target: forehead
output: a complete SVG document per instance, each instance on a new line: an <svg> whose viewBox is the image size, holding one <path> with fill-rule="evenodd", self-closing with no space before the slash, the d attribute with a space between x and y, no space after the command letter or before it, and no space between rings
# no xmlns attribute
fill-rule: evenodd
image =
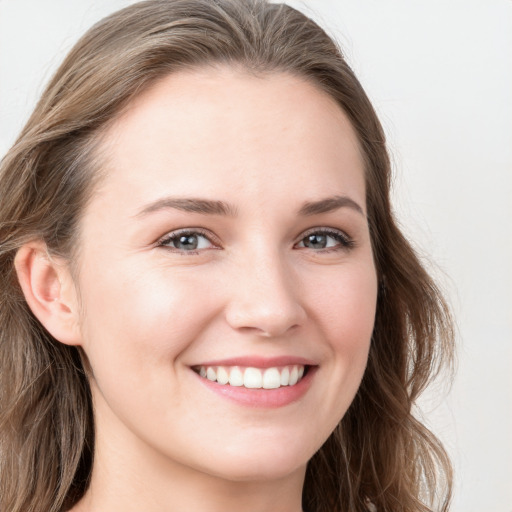
<svg viewBox="0 0 512 512"><path fill-rule="evenodd" d="M208 68L174 73L162 79L134 100L109 129L104 140L104 153L108 155L109 165L104 190L123 190L133 198L150 199L167 187L175 195L229 194L233 190L264 194L279 190L286 191L298 186L307 187L311 195L325 195L330 189L342 186L345 193L364 194L364 178L363 165L357 137L347 117L333 98L306 80L286 73L271 73L258 76L230 68Z"/></svg>

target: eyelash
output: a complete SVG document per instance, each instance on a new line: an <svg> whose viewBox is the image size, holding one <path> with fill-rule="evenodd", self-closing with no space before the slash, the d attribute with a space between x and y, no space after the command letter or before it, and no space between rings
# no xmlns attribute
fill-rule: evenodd
<svg viewBox="0 0 512 512"><path fill-rule="evenodd" d="M337 241L339 245L332 247L320 249L320 250L314 252L319 252L326 253L345 250L349 250L354 247L355 243L353 239L348 236L347 234L342 231L338 230L323 228L313 228L302 235L299 243L302 243L308 236L315 235L322 235L330 237ZM305 246L304 249L308 249Z"/></svg>
<svg viewBox="0 0 512 512"><path fill-rule="evenodd" d="M207 239L213 246L212 248L218 249L219 243L215 241L215 237L211 233L200 228L195 228L191 229L185 229L172 232L168 234L158 241L157 244L158 247L162 247L174 252L185 254L198 254L200 250L191 250L187 251L183 250L170 246L173 241L178 241L180 237L193 236L200 236Z"/></svg>
<svg viewBox="0 0 512 512"><path fill-rule="evenodd" d="M218 249L220 244L211 233L200 228L195 228L191 229L185 229L169 233L157 242L157 247L162 247L177 253L194 255L205 249L184 250L173 247L170 244L176 241L181 237L192 236L200 236L205 238L213 245L208 249ZM304 233L301 238L294 246L300 243L303 243L306 238L312 235L320 235L327 236L334 239L339 245L320 249L314 252L326 253L345 250L349 250L354 247L355 243L346 233L338 230L322 228L313 228ZM299 249L308 249L308 247L302 247Z"/></svg>

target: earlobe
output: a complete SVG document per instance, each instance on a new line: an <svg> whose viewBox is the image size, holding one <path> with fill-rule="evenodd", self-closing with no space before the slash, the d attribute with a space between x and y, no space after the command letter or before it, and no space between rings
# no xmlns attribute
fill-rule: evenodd
<svg viewBox="0 0 512 512"><path fill-rule="evenodd" d="M78 307L74 287L68 266L63 262L58 261L49 255L46 246L43 242L36 241L26 244L18 250L15 259L15 267L18 279L28 305L36 317L54 338L65 344L72 345L80 345L80 336L78 316Z"/></svg>

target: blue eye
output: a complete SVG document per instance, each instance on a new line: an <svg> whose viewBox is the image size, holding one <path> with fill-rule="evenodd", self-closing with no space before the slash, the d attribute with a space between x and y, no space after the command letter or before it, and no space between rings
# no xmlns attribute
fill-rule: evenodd
<svg viewBox="0 0 512 512"><path fill-rule="evenodd" d="M316 250L335 249L346 249L353 246L353 241L348 236L341 232L329 230L317 230L309 233L298 242L297 247L302 248L306 248Z"/></svg>
<svg viewBox="0 0 512 512"><path fill-rule="evenodd" d="M159 246L168 247L177 251L190 252L210 248L214 246L207 236L197 231L179 231L181 232L172 233L167 236L158 243Z"/></svg>

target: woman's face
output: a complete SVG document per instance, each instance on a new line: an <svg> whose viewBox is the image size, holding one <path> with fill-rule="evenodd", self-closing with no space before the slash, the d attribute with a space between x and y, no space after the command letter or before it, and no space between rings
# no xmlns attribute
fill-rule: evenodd
<svg viewBox="0 0 512 512"><path fill-rule="evenodd" d="M163 467L182 467L232 480L272 479L303 470L307 461L324 442L349 407L364 373L374 321L377 283L367 223L363 163L356 137L346 116L331 98L304 80L283 73L259 77L224 68L182 72L168 76L136 99L106 134L103 146L105 176L87 207L81 225L77 283L82 309L80 342L89 360L96 418L98 458L103 446L141 465L156 461Z"/></svg>

